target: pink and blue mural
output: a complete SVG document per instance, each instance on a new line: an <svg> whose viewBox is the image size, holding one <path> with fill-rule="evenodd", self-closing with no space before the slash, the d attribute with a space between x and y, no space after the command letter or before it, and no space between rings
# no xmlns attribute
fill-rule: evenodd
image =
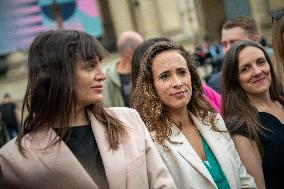
<svg viewBox="0 0 284 189"><path fill-rule="evenodd" d="M39 32L57 28L53 4L55 3L60 12L61 17L63 21L62 25L63 29L73 29L85 31L96 37L101 37L104 33L97 0L14 0L4 1L0 0L0 19L1 23L0 32L0 55L10 53L15 51L27 49L33 39Z"/></svg>

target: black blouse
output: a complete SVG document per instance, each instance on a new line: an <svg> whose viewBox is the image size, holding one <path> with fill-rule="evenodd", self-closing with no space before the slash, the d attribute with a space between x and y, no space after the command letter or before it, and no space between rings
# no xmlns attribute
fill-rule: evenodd
<svg viewBox="0 0 284 189"><path fill-rule="evenodd" d="M278 118L271 114L266 112L260 112L258 113L260 121L263 126L272 131L262 130L263 134L259 134L260 140L263 147L263 156L262 163L266 186L267 189L284 189L284 124L282 124ZM242 126L233 132L232 135L237 134L248 137L246 126ZM227 125L229 130L232 130L229 128L234 126L232 125Z"/></svg>
<svg viewBox="0 0 284 189"><path fill-rule="evenodd" d="M107 179L102 159L93 133L91 125L90 124L88 125L72 127L70 129L70 136L69 133L63 139L66 144L79 161L84 168L99 187L100 188L104 189L108 189L109 188Z"/></svg>

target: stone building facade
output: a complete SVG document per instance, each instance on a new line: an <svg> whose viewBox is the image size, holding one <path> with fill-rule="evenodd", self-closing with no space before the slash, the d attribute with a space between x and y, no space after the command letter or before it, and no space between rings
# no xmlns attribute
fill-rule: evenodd
<svg viewBox="0 0 284 189"><path fill-rule="evenodd" d="M216 41L220 41L220 33L223 22L228 18L238 15L245 15L252 16L256 21L260 32L267 40L269 44L271 41L271 11L284 7L284 0L240 0L236 1L230 0L97 0L99 5L104 27L104 35L100 40L107 49L111 51L115 51L115 42L118 35L126 30L135 30L142 34L146 39L152 37L161 36L168 37L176 41L191 45L200 44L205 34L209 34L214 37ZM5 92L9 92L15 101L21 104L26 86L27 81L26 66L26 57L24 53L16 53L8 56L7 60L9 69L6 76L0 76L0 100Z"/></svg>

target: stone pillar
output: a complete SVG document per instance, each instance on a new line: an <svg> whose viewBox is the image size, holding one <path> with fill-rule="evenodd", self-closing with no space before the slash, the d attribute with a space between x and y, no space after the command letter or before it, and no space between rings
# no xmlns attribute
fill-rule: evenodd
<svg viewBox="0 0 284 189"><path fill-rule="evenodd" d="M178 33L182 33L181 21L181 17L177 1L175 0L156 0L157 14L157 16L159 20L159 26L162 33L166 35L170 35Z"/></svg>
<svg viewBox="0 0 284 189"><path fill-rule="evenodd" d="M134 16L134 22L138 32L142 33L145 38L155 37L160 36L167 36L167 37L182 33L181 26L181 19L178 7L176 0L131 0L131 10Z"/></svg>
<svg viewBox="0 0 284 189"><path fill-rule="evenodd" d="M134 30L134 26L132 20L132 16L129 7L128 1L126 0L108 0L109 2L109 6L110 12L114 27L116 37L117 36L118 36L123 32L127 30ZM106 27L105 29L107 29Z"/></svg>
<svg viewBox="0 0 284 189"><path fill-rule="evenodd" d="M156 5L155 0L131 0L131 5L130 5L133 15L134 22L136 26L138 32L142 34L145 38L160 36L160 30L158 16L158 11Z"/></svg>
<svg viewBox="0 0 284 189"><path fill-rule="evenodd" d="M197 11L194 2L194 0L178 0L178 6L181 18L181 25L183 33L185 36L192 40L194 40L197 36L199 32L199 26L197 16Z"/></svg>
<svg viewBox="0 0 284 189"><path fill-rule="evenodd" d="M267 40L268 44L271 44L271 28L272 24L268 0L250 0L252 15L256 22L259 30L260 35L264 36Z"/></svg>
<svg viewBox="0 0 284 189"><path fill-rule="evenodd" d="M220 41L221 29L222 26L225 19L224 5L224 1L222 0L195 0L196 11L197 13L199 24L200 31L199 32L199 41L202 41L204 34L210 34L215 40Z"/></svg>

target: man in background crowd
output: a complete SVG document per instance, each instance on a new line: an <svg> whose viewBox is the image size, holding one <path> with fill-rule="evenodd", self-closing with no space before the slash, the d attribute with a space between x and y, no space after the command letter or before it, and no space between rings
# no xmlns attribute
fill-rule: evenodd
<svg viewBox="0 0 284 189"><path fill-rule="evenodd" d="M7 92L4 96L3 101L0 106L0 114L1 120L5 125L7 129L9 137L10 140L15 137L16 137L19 131L20 115L17 109L17 108L16 104L12 102L10 95Z"/></svg>
<svg viewBox="0 0 284 189"><path fill-rule="evenodd" d="M104 102L107 106L114 107L120 107L124 106L129 107L129 96L131 88L130 82L132 63L131 64L133 54L138 45L143 42L143 37L136 32L132 31L125 31L118 37L117 44L117 48L120 55L117 61L106 68L105 71L107 78L104 83Z"/></svg>
<svg viewBox="0 0 284 189"><path fill-rule="evenodd" d="M239 41L244 40L252 40L258 42L259 42L259 35L256 23L254 19L250 17L246 16L237 16L227 21L223 24L221 38L221 42L223 45L224 51L224 55L230 49L233 44ZM221 71L217 73L212 75L208 82L208 85L221 95L221 75L222 75Z"/></svg>

